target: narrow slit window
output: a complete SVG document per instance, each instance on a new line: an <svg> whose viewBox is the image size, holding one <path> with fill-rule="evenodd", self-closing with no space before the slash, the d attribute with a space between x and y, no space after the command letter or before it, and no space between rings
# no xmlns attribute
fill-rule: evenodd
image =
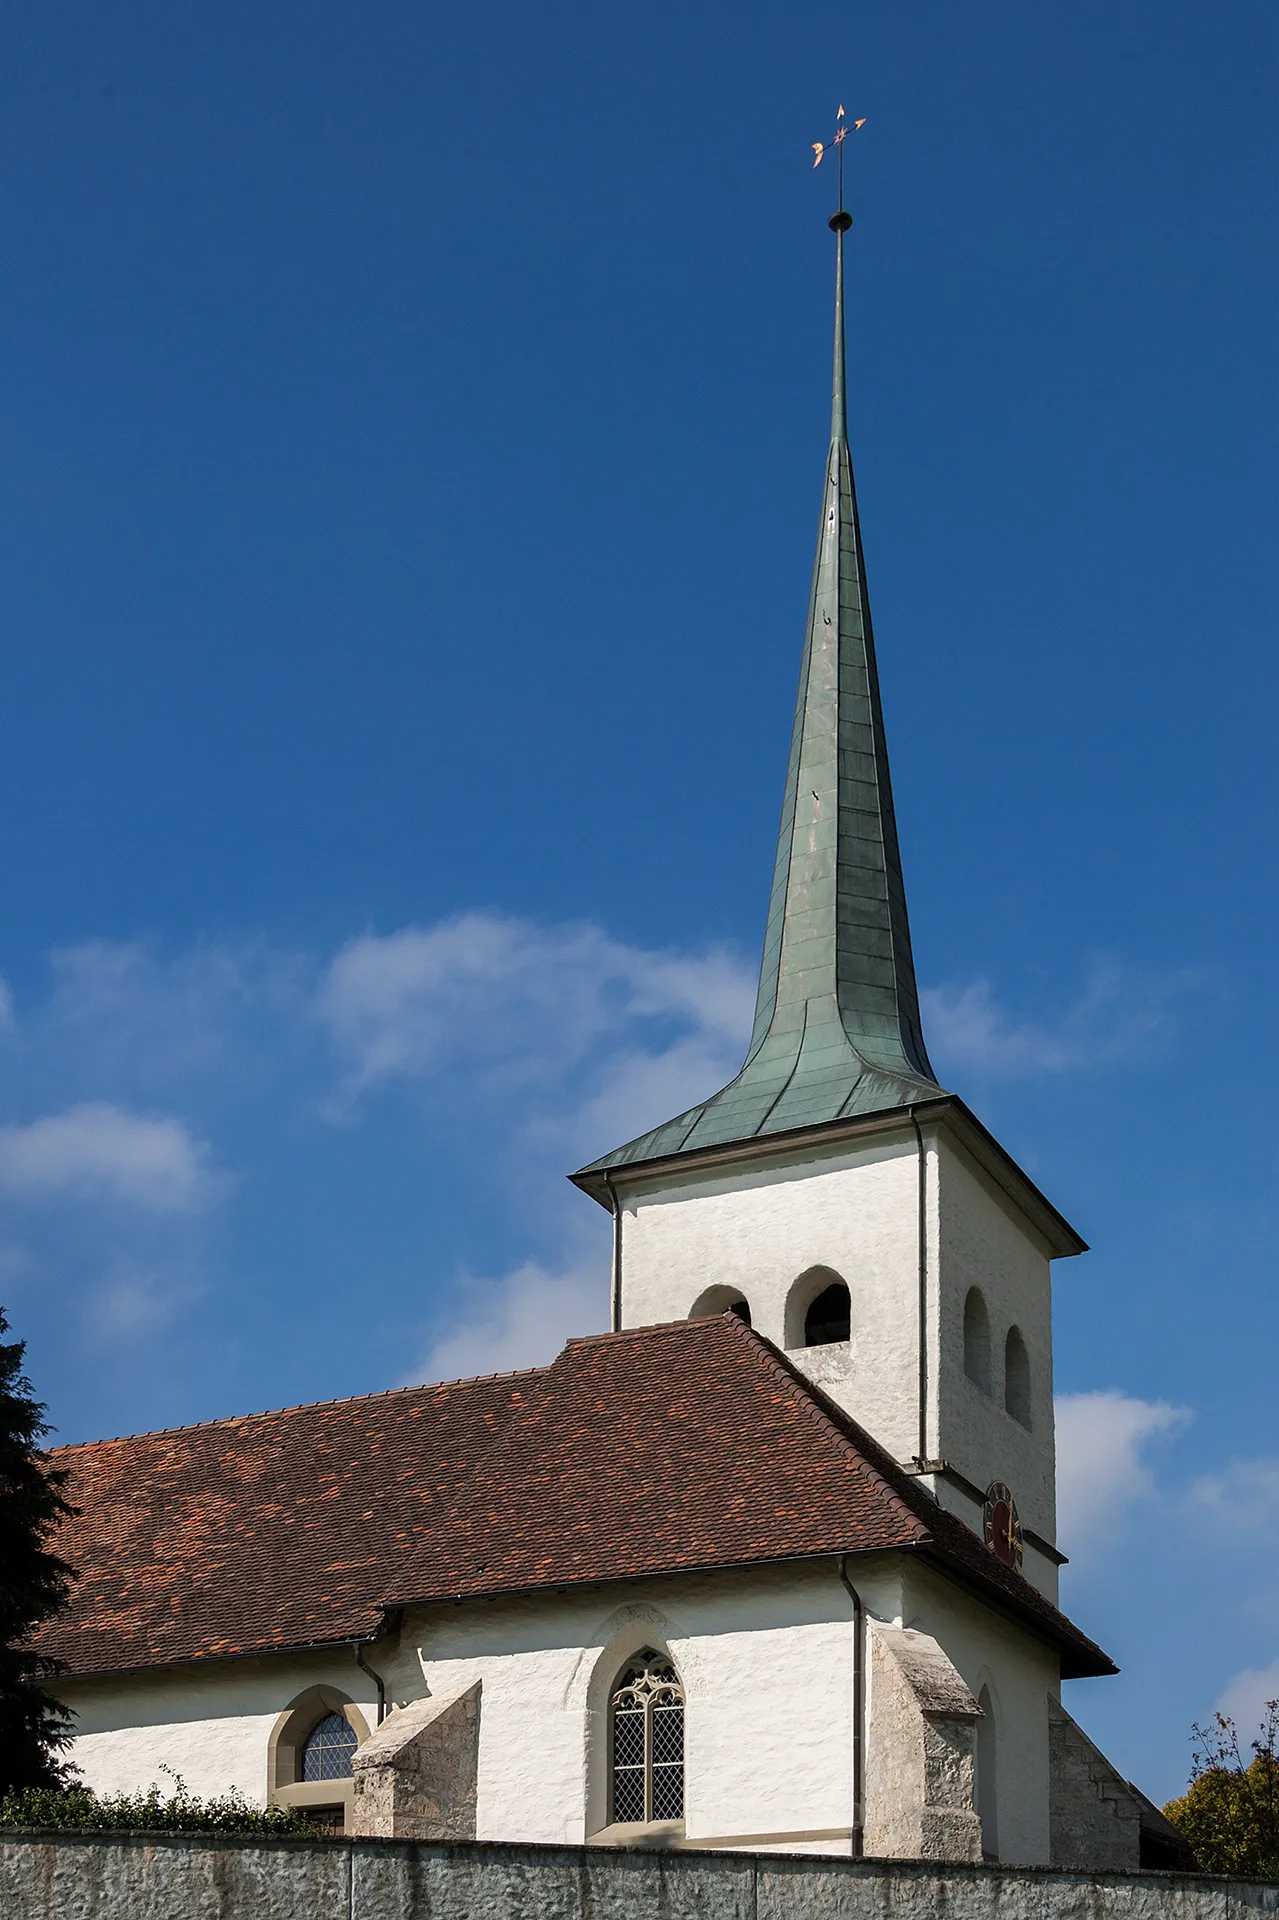
<svg viewBox="0 0 1279 1920"><path fill-rule="evenodd" d="M1007 1335L1005 1351L1005 1404L1007 1412L1022 1426L1029 1430L1032 1426L1030 1369L1029 1354L1024 1340L1018 1328L1014 1326Z"/></svg>
<svg viewBox="0 0 1279 1920"><path fill-rule="evenodd" d="M963 1318L963 1342L964 1370L969 1379L988 1395L991 1391L991 1361L989 1320L984 1299L979 1288L973 1287L969 1289L965 1302Z"/></svg>
<svg viewBox="0 0 1279 1920"><path fill-rule="evenodd" d="M616 1824L682 1820L684 1807L684 1694L677 1673L667 1657L647 1648L628 1665L613 1691L610 1704L611 1732L611 1819Z"/></svg>

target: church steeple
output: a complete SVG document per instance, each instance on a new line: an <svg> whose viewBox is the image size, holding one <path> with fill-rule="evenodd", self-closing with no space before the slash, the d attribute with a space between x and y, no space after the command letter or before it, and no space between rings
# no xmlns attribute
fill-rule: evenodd
<svg viewBox="0 0 1279 1920"><path fill-rule="evenodd" d="M922 1039L847 428L844 320L844 239L852 221L841 208L830 222L836 241L835 331L831 429L805 641L753 1031L745 1065L734 1081L707 1101L583 1170L587 1175L684 1152L912 1105L941 1094Z"/></svg>

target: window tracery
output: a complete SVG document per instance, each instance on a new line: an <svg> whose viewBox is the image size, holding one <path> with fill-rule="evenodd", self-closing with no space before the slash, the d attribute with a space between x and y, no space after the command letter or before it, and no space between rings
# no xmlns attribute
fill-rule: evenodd
<svg viewBox="0 0 1279 1920"><path fill-rule="evenodd" d="M684 1807L684 1691L670 1658L649 1647L638 1654L626 1667L610 1697L611 1771L611 1818L614 1823L652 1822L682 1819Z"/></svg>
<svg viewBox="0 0 1279 1920"><path fill-rule="evenodd" d="M321 1719L303 1742L299 1757L300 1761L299 1776L302 1782L350 1778L352 1774L352 1757L358 1745L357 1733L343 1714L331 1711Z"/></svg>

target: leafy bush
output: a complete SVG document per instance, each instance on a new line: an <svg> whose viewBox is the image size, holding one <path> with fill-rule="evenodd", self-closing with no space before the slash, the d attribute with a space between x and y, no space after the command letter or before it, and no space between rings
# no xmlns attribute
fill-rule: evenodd
<svg viewBox="0 0 1279 1920"><path fill-rule="evenodd" d="M180 1776L172 1775L176 1787L165 1799L156 1783L144 1794L100 1796L81 1786L12 1790L0 1800L0 1827L35 1827L105 1831L237 1832L266 1834L301 1833L314 1837L324 1831L294 1809L282 1807L255 1808L234 1788L229 1795L202 1801L190 1794Z"/></svg>
<svg viewBox="0 0 1279 1920"><path fill-rule="evenodd" d="M1251 1742L1253 1759L1245 1765L1234 1721L1217 1713L1210 1727L1193 1726L1195 1743L1191 1779L1186 1794L1164 1807L1165 1816L1183 1833L1204 1870L1266 1879L1279 1878L1279 1700L1267 1702L1258 1737Z"/></svg>

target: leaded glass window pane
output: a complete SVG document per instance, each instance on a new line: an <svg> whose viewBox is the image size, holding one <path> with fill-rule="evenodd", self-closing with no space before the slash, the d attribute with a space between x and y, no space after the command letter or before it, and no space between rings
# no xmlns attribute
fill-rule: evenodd
<svg viewBox="0 0 1279 1920"><path fill-rule="evenodd" d="M348 1778L352 1775L352 1756L358 1744L356 1733L342 1714L330 1713L319 1722L305 1741L302 1751L301 1777L304 1782Z"/></svg>
<svg viewBox="0 0 1279 1920"><path fill-rule="evenodd" d="M649 1648L633 1659L616 1685L611 1698L612 1822L641 1822L681 1819L684 1813L683 1740L684 1698L681 1683L670 1660Z"/></svg>

